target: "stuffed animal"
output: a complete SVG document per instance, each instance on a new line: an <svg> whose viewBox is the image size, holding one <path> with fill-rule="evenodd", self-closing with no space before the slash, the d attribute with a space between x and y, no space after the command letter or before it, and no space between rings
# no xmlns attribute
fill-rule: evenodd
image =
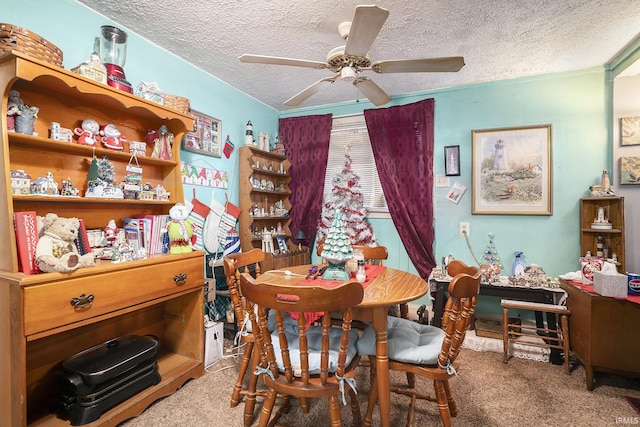
<svg viewBox="0 0 640 427"><path fill-rule="evenodd" d="M191 209L186 205L184 203L178 202L169 210L170 220L167 227L167 230L169 238L169 254L187 253L192 251L193 226L192 221L188 219Z"/></svg>
<svg viewBox="0 0 640 427"><path fill-rule="evenodd" d="M95 262L94 253L80 255L74 242L78 236L80 225L78 218L62 218L53 213L48 213L44 218L42 224L43 234L40 238L36 247L36 260L41 271L46 272L70 272L82 267L94 266Z"/></svg>

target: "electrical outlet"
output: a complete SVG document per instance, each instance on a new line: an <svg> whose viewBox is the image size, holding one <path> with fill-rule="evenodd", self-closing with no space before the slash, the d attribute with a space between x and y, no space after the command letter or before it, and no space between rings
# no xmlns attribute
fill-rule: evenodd
<svg viewBox="0 0 640 427"><path fill-rule="evenodd" d="M459 225L459 231L461 236L469 236L469 223L465 222L460 222Z"/></svg>

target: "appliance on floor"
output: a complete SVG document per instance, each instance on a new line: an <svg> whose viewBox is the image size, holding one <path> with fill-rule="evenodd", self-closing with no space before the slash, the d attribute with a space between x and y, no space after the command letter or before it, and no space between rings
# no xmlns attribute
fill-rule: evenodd
<svg viewBox="0 0 640 427"><path fill-rule="evenodd" d="M95 39L94 49L99 56L107 71L107 83L111 86L129 93L134 93L131 84L126 80L123 68L126 60L127 46L127 33L116 27L106 25L101 27L101 35Z"/></svg>
<svg viewBox="0 0 640 427"><path fill-rule="evenodd" d="M158 384L161 380L157 365L159 341L156 337L129 335L113 339L80 352L62 362L62 369L57 373L58 385L51 411L75 426L83 425L98 420L103 413L152 385Z"/></svg>

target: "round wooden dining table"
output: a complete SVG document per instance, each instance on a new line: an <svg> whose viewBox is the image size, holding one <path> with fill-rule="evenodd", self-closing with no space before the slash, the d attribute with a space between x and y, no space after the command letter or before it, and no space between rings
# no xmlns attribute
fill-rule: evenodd
<svg viewBox="0 0 640 427"><path fill-rule="evenodd" d="M353 316L355 320L372 321L376 334L376 359L378 396L381 424L384 427L390 426L390 399L389 366L387 339L387 314L389 306L411 302L425 295L428 290L428 283L417 275L400 270L385 267L378 275L366 285L362 302L354 308ZM302 265L264 272L257 278L258 282L291 286L304 280L312 265Z"/></svg>

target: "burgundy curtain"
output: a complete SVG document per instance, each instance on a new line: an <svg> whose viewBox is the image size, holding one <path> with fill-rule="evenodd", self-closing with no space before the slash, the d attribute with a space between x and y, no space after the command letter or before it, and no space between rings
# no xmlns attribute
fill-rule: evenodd
<svg viewBox="0 0 640 427"><path fill-rule="evenodd" d="M427 279L433 267L437 265L433 252L434 231L433 226L433 193L434 115L434 99L427 99L413 104L382 109L365 110L364 114L378 173L392 219L410 259L421 277Z"/></svg>
<svg viewBox="0 0 640 427"><path fill-rule="evenodd" d="M290 200L292 207L290 214L291 220L290 228L293 242L309 246L315 237L318 220L322 211L323 190L328 158L330 136L332 125L332 114L307 116L279 119L279 131L285 146L285 153L291 163L290 173L291 181L289 185L291 192ZM306 239L299 242L295 237L299 229L305 233Z"/></svg>

